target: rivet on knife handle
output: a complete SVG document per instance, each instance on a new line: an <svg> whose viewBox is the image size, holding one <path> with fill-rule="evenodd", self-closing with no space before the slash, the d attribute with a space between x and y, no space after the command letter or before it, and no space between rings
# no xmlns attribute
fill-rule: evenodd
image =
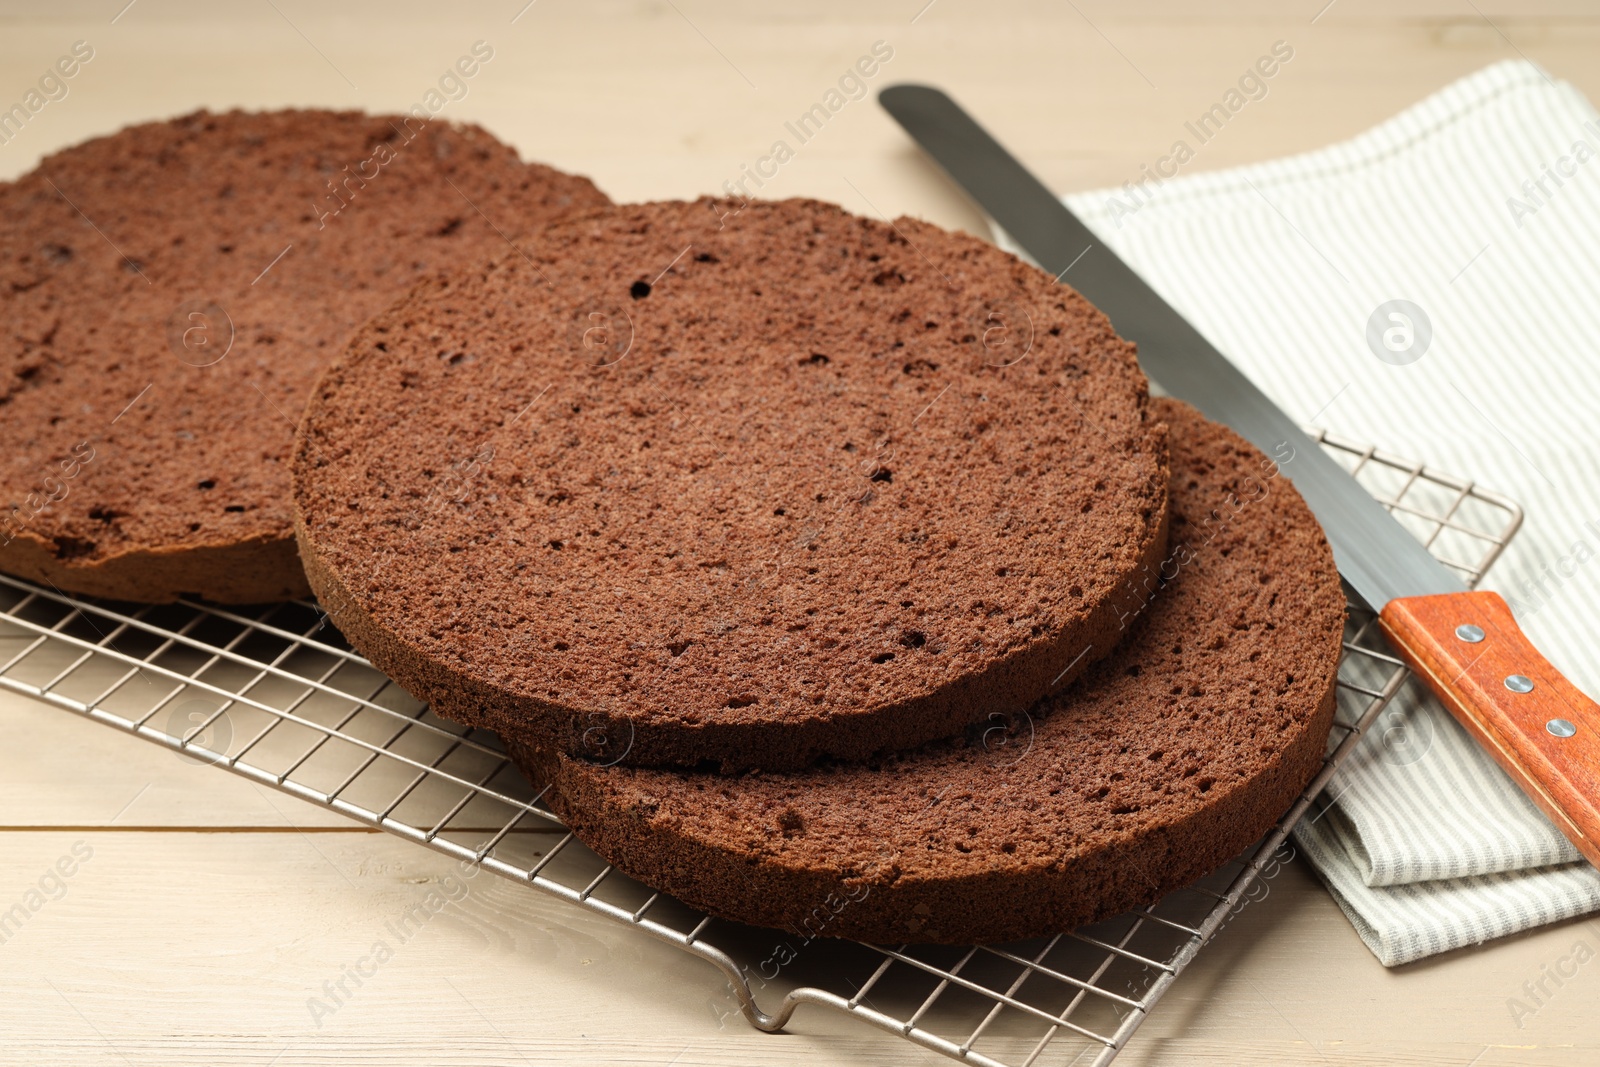
<svg viewBox="0 0 1600 1067"><path fill-rule="evenodd" d="M1394 599L1381 611L1380 624L1404 658L1477 741L1501 765L1590 862L1600 866L1600 779L1600 707L1572 684L1538 652L1520 628L1503 598L1493 592L1461 592Z"/></svg>

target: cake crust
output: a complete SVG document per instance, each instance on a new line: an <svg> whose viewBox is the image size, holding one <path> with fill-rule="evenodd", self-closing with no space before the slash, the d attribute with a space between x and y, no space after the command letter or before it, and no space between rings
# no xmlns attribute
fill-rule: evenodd
<svg viewBox="0 0 1600 1067"><path fill-rule="evenodd" d="M186 595L233 603L279 600L308 593L293 537L287 465L295 423L316 376L357 326L431 272L485 260L550 221L603 209L609 202L588 180L529 163L478 127L407 116L318 111L200 113L134 126L48 156L34 172L0 186L0 427L9 445L0 455L0 569L71 593L162 603Z"/></svg>
<svg viewBox="0 0 1600 1067"><path fill-rule="evenodd" d="M1332 719L1346 607L1330 549L1305 504L1265 457L1239 437L1171 400L1155 402L1172 430L1172 547L1130 638L1063 696L1048 699L1026 716L1001 716L965 737L866 765L830 765L798 773L739 776L598 765L554 752L513 745L514 755L576 835L624 873L719 917L800 933L877 942L987 943L1054 934L1150 903L1233 859L1271 827L1320 768Z"/></svg>

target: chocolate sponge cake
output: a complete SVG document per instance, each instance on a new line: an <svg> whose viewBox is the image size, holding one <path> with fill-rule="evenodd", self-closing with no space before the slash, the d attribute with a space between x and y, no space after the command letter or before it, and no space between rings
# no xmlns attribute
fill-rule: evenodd
<svg viewBox="0 0 1600 1067"><path fill-rule="evenodd" d="M532 777L554 784L549 799L577 836L625 873L713 914L753 924L876 942L984 943L1056 933L1148 903L1234 858L1277 820L1318 769L1331 723L1345 605L1330 549L1306 506L1263 456L1236 435L1165 399L1158 408L1172 429L1171 548L1130 638L1061 697L1050 698L1026 716L997 717L965 738L866 765L829 765L799 773L734 776L598 765L523 747L516 756Z"/></svg>
<svg viewBox="0 0 1600 1067"><path fill-rule="evenodd" d="M301 551L313 589L355 647L441 714L611 762L795 769L823 756L856 758L956 733L995 708L1022 709L1111 650L1127 607L1118 590L1165 545L1167 447L1131 346L1077 293L982 241L907 219L886 225L814 201L704 202L633 205L549 230L536 249L419 289L361 329L309 401L293 461Z"/></svg>
<svg viewBox="0 0 1600 1067"><path fill-rule="evenodd" d="M140 601L167 601L188 593L232 603L279 599L307 592L293 539L287 464L295 423L315 377L356 327L430 272L485 260L550 220L604 208L608 202L588 180L520 161L515 151L475 126L351 112L288 111L271 113L204 113L128 128L49 156L31 174L0 186L0 431L0 569L74 592Z"/></svg>

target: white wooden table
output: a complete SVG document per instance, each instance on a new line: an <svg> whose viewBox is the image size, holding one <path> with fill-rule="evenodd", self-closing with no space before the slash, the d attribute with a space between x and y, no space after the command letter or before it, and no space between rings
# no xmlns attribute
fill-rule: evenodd
<svg viewBox="0 0 1600 1067"><path fill-rule="evenodd" d="M417 102L476 40L490 43L495 56L440 113L481 122L534 158L588 174L619 201L715 192L758 160L878 40L894 49L869 88L915 79L949 87L1052 185L1063 190L1131 180L1277 39L1296 49L1267 94L1201 150L1195 171L1308 149L1354 134L1464 73L1520 52L1600 98L1600 11L1590 2L1483 0L1214 0L1202 14L1179 1L978 4L970 0L751 5L722 0L353 4L276 0L215 10L194 0L67 0L0 7L0 105L10 106L77 40L90 42L95 58L0 151L0 179L25 172L46 152L127 123L208 107L313 105L398 110ZM316 1019L307 1003L369 949L388 924L451 869L448 860L35 702L0 694L0 913L40 892L43 903L0 944L0 1062L95 1064L636 1064L941 1063L944 1059L824 1012L801 1010L789 1035L758 1035L733 1016L720 1028L721 975L679 952L487 876L394 954L337 1012ZM1600 964L1587 964L1530 1016L1514 1019L1508 1001L1581 942L1600 950L1600 923L1581 920L1388 972L1377 964L1300 860L1224 931L1162 1003L1121 1061L1126 1064L1592 1064L1600 1061ZM867 96L849 103L759 190L763 196L812 195L864 212L907 213L979 232L981 221Z"/></svg>

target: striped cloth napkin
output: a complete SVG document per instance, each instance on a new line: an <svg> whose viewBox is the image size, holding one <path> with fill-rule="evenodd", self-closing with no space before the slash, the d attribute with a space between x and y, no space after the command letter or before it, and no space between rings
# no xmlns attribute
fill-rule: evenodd
<svg viewBox="0 0 1600 1067"><path fill-rule="evenodd" d="M1292 416L1503 491L1525 505L1527 523L1483 584L1506 595L1527 631L1557 667L1588 693L1600 695L1600 454L1600 300L1600 116L1581 94L1529 62L1501 62L1463 79L1351 141L1290 159L1069 196L1065 203ZM1428 694L1407 690L1384 714L1293 836L1366 943L1385 965L1394 965L1600 909L1600 877Z"/></svg>

